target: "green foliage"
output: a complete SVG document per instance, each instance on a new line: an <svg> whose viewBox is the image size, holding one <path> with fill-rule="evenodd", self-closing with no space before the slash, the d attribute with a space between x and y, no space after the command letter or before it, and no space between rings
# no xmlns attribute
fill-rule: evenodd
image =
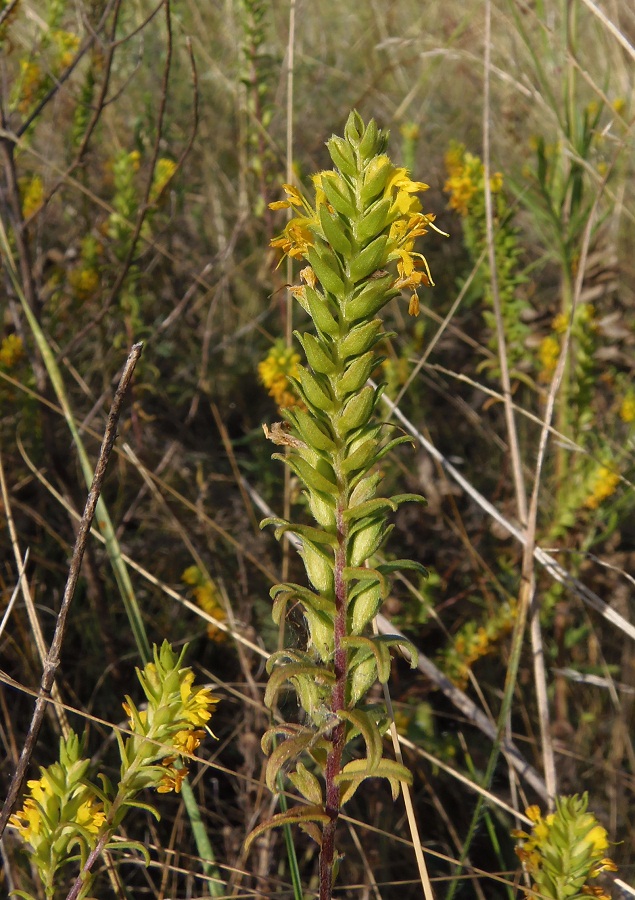
<svg viewBox="0 0 635 900"><path fill-rule="evenodd" d="M283 409L291 433L271 436L289 448L287 454L276 454L300 480L318 528L271 517L262 523L276 525L276 538L291 532L300 540L300 552L311 589L289 583L276 585L271 592L277 622L290 602L304 611L309 637L308 651L282 650L270 657L267 668L271 676L264 701L271 707L285 686L293 687L311 727L286 729L275 726L263 737L263 749L270 752L266 781L272 789L283 766L301 795L314 807L314 812L296 808L270 819L269 825L298 822L331 829L340 808L369 776L387 778L395 798L400 781L410 782L410 773L400 764L383 757L381 736L386 724L381 713L363 704L366 694L377 679L385 684L390 674L390 648L404 641L366 633L390 587L386 574L399 566L381 567L372 560L391 529L386 517L403 503L423 500L413 493L377 498L377 461L408 438L385 439L386 429L373 421L381 390L365 384L377 361L373 348L382 337L381 322L374 317L402 288L430 282L424 257L414 251L414 239L426 232L434 217L423 214L414 193L425 189L383 155L387 139L372 121L366 126L357 113L349 115L344 138L332 137L327 145L336 169L314 176L315 202L309 202L292 186L285 186L288 200L275 205L301 210L273 243L290 255L302 255L311 265L301 273L305 284L292 291L313 322L315 333L295 333L308 362L292 381L307 410ZM343 763L344 749L361 737L367 755ZM300 760L307 757L325 774L325 794L311 770ZM329 851L321 837L323 861ZM397 275L385 270L396 261ZM248 845L262 830L262 826L249 837ZM407 567L425 571L412 562Z"/></svg>
<svg viewBox="0 0 635 900"><path fill-rule="evenodd" d="M532 880L532 890L547 898L554 900L583 900L590 895L602 900L608 900L609 894L600 887L587 885L588 881L594 879L603 871L616 871L617 867L605 854L608 848L608 838L606 830L588 810L588 793L581 795L557 797L555 812L543 817L536 805L525 811L532 824L531 834L517 830L513 835L522 841L517 848L517 853Z"/></svg>
<svg viewBox="0 0 635 900"><path fill-rule="evenodd" d="M144 809L159 819L158 811L137 798L141 791L150 786L161 793L179 790L188 770L181 757L194 753L205 734L204 729L218 700L205 688L193 688L194 675L191 669L182 665L185 649L177 656L166 640L160 648L153 647L153 661L136 672L148 704L141 712L128 695L123 706L128 716L130 733L125 739L115 730L121 761L119 781L113 786L105 775L100 774L101 787L87 777L91 761L83 757L85 738L80 740L73 731L60 740L59 761L40 771L41 779L28 781L29 794L21 810L11 817L10 823L30 847L30 859L40 876L47 900L53 900L61 886L61 870L72 862L79 873L68 896L78 900L87 897L94 880L92 869L103 850L134 849L140 851L148 864L150 859L147 849L140 842L112 840L127 812L134 807ZM15 891L24 900L34 900L26 891Z"/></svg>

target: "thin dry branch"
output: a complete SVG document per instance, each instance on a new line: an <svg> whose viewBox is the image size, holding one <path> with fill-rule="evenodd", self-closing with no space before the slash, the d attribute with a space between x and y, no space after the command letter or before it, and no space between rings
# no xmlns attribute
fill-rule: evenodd
<svg viewBox="0 0 635 900"><path fill-rule="evenodd" d="M124 398L143 348L142 343L137 343L131 349L111 406L91 485L77 535L69 569L69 573L50 649L44 664L44 669L32 719L22 752L0 815L0 838L3 833L22 786L30 760L34 750L59 663L69 610L74 595L89 534L104 480L108 463L117 434L117 427Z"/></svg>

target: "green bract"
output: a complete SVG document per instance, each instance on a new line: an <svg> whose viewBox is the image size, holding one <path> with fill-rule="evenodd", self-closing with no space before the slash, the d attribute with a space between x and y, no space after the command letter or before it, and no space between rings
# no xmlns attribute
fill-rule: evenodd
<svg viewBox="0 0 635 900"><path fill-rule="evenodd" d="M390 588L383 570L373 565L373 557L391 530L386 518L403 502L424 499L414 495L375 497L381 476L373 469L384 454L408 438L387 439L387 427L375 422L375 409L383 389L366 384L380 360L374 348L385 334L377 313L405 287L412 292L410 311L417 314L416 287L431 284L426 260L413 249L416 238L426 233L434 217L423 213L417 194L428 187L412 179L385 155L386 137L371 120L367 127L355 111L348 119L344 138L334 137L327 144L335 169L314 176L315 199L309 201L290 185L284 186L288 199L271 205L275 208L290 207L295 215L272 244L290 256L308 263L292 293L313 322L314 330L295 334L306 356L306 366L299 366L295 387L306 408L283 410L291 432L288 455L276 454L299 478L316 526L298 525L275 517L264 521L275 526L277 538L289 531L297 536L310 588L288 583L273 587L274 617L278 622L288 602L302 608L308 632L307 651L285 650L271 657L266 702L272 706L280 691L294 688L309 725L275 726L263 738L263 748L270 754L266 780L272 788L282 768L308 804L274 817L251 834L249 842L266 828L294 821L300 823L322 846L321 884L333 876L333 834L340 807L369 776L387 778L396 797L400 781L410 781L409 770L392 760L383 759L382 735L386 725L384 715L363 704L365 695L377 679L386 683L390 670L390 648L404 641L370 634L370 626ZM355 741L346 754L357 757L343 764L343 749ZM426 572L413 562L404 565Z"/></svg>

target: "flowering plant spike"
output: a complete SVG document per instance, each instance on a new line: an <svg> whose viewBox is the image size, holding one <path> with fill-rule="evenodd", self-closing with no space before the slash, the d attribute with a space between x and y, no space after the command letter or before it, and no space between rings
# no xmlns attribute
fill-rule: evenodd
<svg viewBox="0 0 635 900"><path fill-rule="evenodd" d="M306 802L263 822L248 838L248 844L265 829L287 823L298 823L321 845L320 898L330 897L335 860L334 835L340 808L369 776L387 778L396 798L400 781L411 781L408 769L383 755L382 736L387 724L383 712L363 701L375 681L387 682L391 663L390 650L404 639L369 634L370 625L389 590L389 574L404 567L426 575L423 566L409 560L383 565L374 563L375 554L390 531L387 516L405 501L426 502L416 494L377 497L381 476L375 464L409 437L386 438L387 427L375 421L374 413L383 389L366 383L380 360L375 347L386 336L378 312L405 288L411 292L409 312L415 316L420 310L416 287L433 284L425 257L414 249L415 241L432 227L434 215L424 213L417 195L428 186L411 180L406 170L393 164L385 152L387 137L372 120L366 126L355 111L349 116L343 137L333 137L326 143L335 168L313 176L314 197L311 201L292 185L284 185L287 199L271 204L274 209L290 208L294 215L273 245L291 257L307 263L291 293L312 321L312 330L294 333L307 359L291 380L302 403L282 410L286 420L264 431L275 443L288 446L288 455L276 454L300 479L315 525L296 524L274 516L261 523L275 525L277 538L288 532L297 536L309 586L292 583L278 584L272 590L274 620L279 621L290 602L303 610L308 632L307 649L283 649L270 657L266 703L272 706L281 690L293 689L306 716L306 725L287 723L275 726L263 736L263 748L269 757L265 778L272 791L282 768ZM413 649L409 646L413 666L417 664Z"/></svg>
<svg viewBox="0 0 635 900"><path fill-rule="evenodd" d="M113 786L105 775L99 774L100 786L88 778L90 760L82 758L83 742L72 731L67 739L61 739L59 761L41 770L41 779L28 781L29 794L20 810L8 822L32 848L30 858L41 879L47 900L52 900L60 886L60 871L73 862L79 872L66 900L84 900L93 884L92 867L104 850L136 849L150 862L146 847L135 841L112 840L127 811L132 807L144 808L158 818L158 811L136 798L141 790L150 787L161 793L179 790L188 770L182 758L193 754L200 744L217 700L206 687L193 687L194 673L182 664L185 648L177 655L166 640L160 649L153 647L153 661L136 671L148 704L140 711L129 696L123 706L129 720L129 736L125 739L115 730L121 758L119 783ZM30 893L20 890L12 893L24 900L34 900Z"/></svg>
<svg viewBox="0 0 635 900"><path fill-rule="evenodd" d="M599 886L586 883L605 871L617 871L616 864L605 855L609 845L607 831L588 810L588 794L556 797L556 811L543 817L538 806L531 806L525 812L533 824L530 834L522 831L514 831L512 835L521 841L515 850L532 880L532 892L527 891L528 896L536 892L542 897L558 900L582 900L589 896L602 900L610 900L609 895Z"/></svg>

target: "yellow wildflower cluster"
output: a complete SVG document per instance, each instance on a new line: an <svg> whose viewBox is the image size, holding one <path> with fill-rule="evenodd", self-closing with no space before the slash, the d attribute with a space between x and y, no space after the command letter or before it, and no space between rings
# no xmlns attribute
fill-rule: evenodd
<svg viewBox="0 0 635 900"><path fill-rule="evenodd" d="M79 47L80 41L79 36L72 32L58 29L53 31L51 37L57 53L57 66L62 70L70 66Z"/></svg>
<svg viewBox="0 0 635 900"><path fill-rule="evenodd" d="M83 871L82 898L88 895L92 879L90 869L100 849L112 849L111 841L124 810L139 804L136 798L141 789L151 787L162 793L180 789L188 768L180 760L194 753L202 741L217 700L207 688L194 686L194 674L190 668L181 666L185 649L177 657L166 640L160 649L154 646L153 661L136 672L147 699L147 706L140 711L129 696L123 705L128 718L130 734L125 741L119 731L114 730L121 757L120 782L113 787L108 779L100 774L101 788L87 778L90 760L82 757L84 743L71 731L68 738L60 741L59 761L41 772L41 779L28 781L29 794L20 810L8 822L30 846L29 860L39 873L47 899L57 895L59 869L75 861ZM30 894L17 892L30 899Z"/></svg>
<svg viewBox="0 0 635 900"><path fill-rule="evenodd" d="M635 390L628 390L622 401L620 407L619 414L622 421L628 424L635 422Z"/></svg>
<svg viewBox="0 0 635 900"><path fill-rule="evenodd" d="M606 466L602 464L596 471L593 481L593 487L592 491L586 499L584 505L586 508L594 510L598 508L603 502L614 494L620 482L620 477L617 473Z"/></svg>
<svg viewBox="0 0 635 900"><path fill-rule="evenodd" d="M40 66L34 61L27 59L20 59L19 96L17 102L17 108L19 112L23 114L27 113L33 103L37 100L46 76L44 75Z"/></svg>
<svg viewBox="0 0 635 900"><path fill-rule="evenodd" d="M194 753L205 735L204 729L218 701L206 687L193 688L194 674L191 669L179 667L182 656L176 659L168 643L164 642L160 651L155 650L153 662L147 664L142 671L136 671L148 701L147 708L140 711L128 695L122 707L128 716L131 735L126 743L124 754L126 759L140 757L147 774L139 785L155 787L158 792L180 791L182 783L188 772L186 765L175 765L182 755ZM157 769L161 775L157 781Z"/></svg>
<svg viewBox="0 0 635 900"><path fill-rule="evenodd" d="M484 167L480 158L469 152L460 143L452 142L445 156L445 164L449 176L444 186L444 191L450 195L449 206L463 216L467 216L473 199L475 195L482 197L484 190ZM503 176L499 171L490 176L490 192L499 194L503 187Z"/></svg>
<svg viewBox="0 0 635 900"><path fill-rule="evenodd" d="M168 158L160 158L157 162L154 173L149 199L152 204L157 201L176 172L177 166L176 162Z"/></svg>
<svg viewBox="0 0 635 900"><path fill-rule="evenodd" d="M261 381L279 409L283 409L301 405L300 401L295 392L289 378L294 378L298 376L298 367L300 360L300 355L291 348L286 346L283 341L278 340L273 345L266 358L258 364L258 373Z"/></svg>
<svg viewBox="0 0 635 900"><path fill-rule="evenodd" d="M538 349L538 357L541 367L538 379L542 382L546 382L550 381L557 366L560 353L560 344L557 338L553 335L548 335L542 339Z"/></svg>
<svg viewBox="0 0 635 900"><path fill-rule="evenodd" d="M443 653L443 669L457 686L464 687L468 680L470 670L477 661L495 650L498 643L509 632L513 626L516 610L515 604L503 603L493 616L488 618L485 625L478 626L473 622L469 622L454 636L451 646Z"/></svg>
<svg viewBox="0 0 635 900"><path fill-rule="evenodd" d="M582 900L590 895L601 900L611 900L600 887L587 885L587 881L596 878L602 871L617 871L614 861L605 856L608 845L608 836L606 830L588 810L588 794L556 798L556 811L543 817L538 806L530 806L525 813L532 823L531 834L521 831L511 833L523 842L516 847L516 852L533 881L532 889L542 897L558 900Z"/></svg>
<svg viewBox="0 0 635 900"><path fill-rule="evenodd" d="M40 769L41 778L28 781L29 796L25 799L22 809L10 817L9 823L31 847L31 861L39 868L48 896L52 896L56 873L66 862L72 853L79 856L82 863L96 843L98 834L106 819L103 803L92 786L85 779L90 760L82 758L83 742L71 731L68 738L60 740L60 759L49 767Z"/></svg>
<svg viewBox="0 0 635 900"><path fill-rule="evenodd" d="M224 622L227 617L226 612L222 604L217 586L211 579L207 578L198 566L193 565L187 568L181 576L183 582L191 586L194 597L199 607L209 615L219 621ZM226 640L226 634L213 623L207 622L207 634L210 639L220 643Z"/></svg>
<svg viewBox="0 0 635 900"><path fill-rule="evenodd" d="M44 188L42 179L39 175L35 175L21 185L22 191L22 213L24 218L28 219L40 209L44 200Z"/></svg>
<svg viewBox="0 0 635 900"><path fill-rule="evenodd" d="M11 369L20 361L24 354L24 348L21 338L15 334L10 334L1 341L0 348L0 366L7 369Z"/></svg>
<svg viewBox="0 0 635 900"><path fill-rule="evenodd" d="M434 221L435 215L422 213L422 204L415 195L428 189L429 185L411 180L405 167L396 167L385 154L379 154L370 161L364 174L364 183L382 185L372 207L385 224L387 238L381 258L381 265L396 262L397 277L392 284L394 290L412 289L408 313L417 316L420 304L415 289L421 285L428 286L433 284L427 261L421 253L413 251L416 238L426 234ZM314 244L316 234L328 239L328 234L322 234L323 222L320 215L320 207L325 207L329 213L344 212L352 218L356 213L350 197L341 194L344 182L341 175L330 169L312 176L315 193L315 208L293 185L283 184L287 199L270 203L272 209L292 208L295 214L280 236L271 241L271 246L281 249L284 255L297 259L306 258ZM310 275L303 280L310 284ZM332 248L339 253L338 247Z"/></svg>
<svg viewBox="0 0 635 900"><path fill-rule="evenodd" d="M98 272L92 268L83 266L71 271L69 275L69 281L77 298L81 300L86 300L93 296L99 287L100 281Z"/></svg>

